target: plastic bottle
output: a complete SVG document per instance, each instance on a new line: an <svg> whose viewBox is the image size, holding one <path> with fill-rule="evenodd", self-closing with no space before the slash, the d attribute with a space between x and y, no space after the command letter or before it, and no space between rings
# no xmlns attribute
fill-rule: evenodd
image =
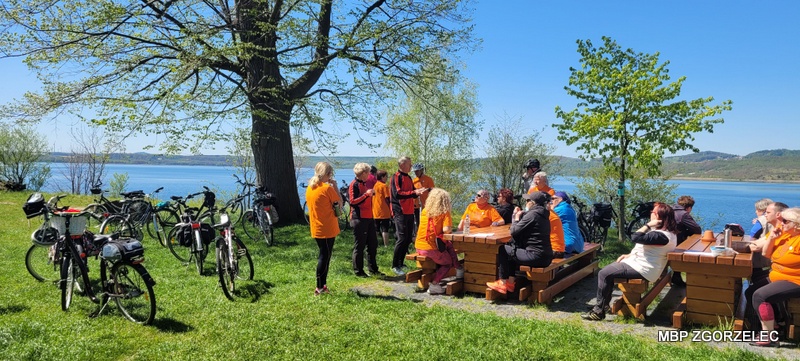
<svg viewBox="0 0 800 361"><path fill-rule="evenodd" d="M465 217L463 230L463 234L469 234L470 230L470 219L469 215L466 215Z"/></svg>

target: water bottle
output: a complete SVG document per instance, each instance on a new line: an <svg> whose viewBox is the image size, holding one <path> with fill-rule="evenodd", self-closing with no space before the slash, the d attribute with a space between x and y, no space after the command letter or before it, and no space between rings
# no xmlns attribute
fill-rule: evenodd
<svg viewBox="0 0 800 361"><path fill-rule="evenodd" d="M470 230L470 216L468 215L465 216L463 231L463 234L469 234Z"/></svg>
<svg viewBox="0 0 800 361"><path fill-rule="evenodd" d="M731 240L732 230L728 228L724 230L724 239L723 237L724 243L724 247L729 248L731 245Z"/></svg>

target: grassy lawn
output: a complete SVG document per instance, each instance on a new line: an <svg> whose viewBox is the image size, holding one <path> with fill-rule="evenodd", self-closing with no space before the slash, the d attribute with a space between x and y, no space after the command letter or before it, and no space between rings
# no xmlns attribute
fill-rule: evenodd
<svg viewBox="0 0 800 361"><path fill-rule="evenodd" d="M306 227L292 226L275 230L276 246L249 243L256 269L255 280L242 284L237 302L228 301L218 287L212 261L206 263L205 276L198 276L192 265L181 265L169 252L150 239L145 239L146 267L157 282L155 289L158 309L154 326L141 326L125 320L113 305L97 318L87 317L96 307L85 297L77 297L68 313L60 310L60 292L55 285L36 282L24 267L24 256L31 243L29 235L38 226L36 218L29 224L20 208L28 194L0 192L0 270L0 360L100 360L117 359L174 360L346 359L435 360L481 359L526 360L576 359L595 360L694 360L763 359L759 355L735 349L718 350L701 344L681 345L659 344L653 339L588 331L579 323L557 323L499 317L491 313L479 314L438 306L430 307L408 300L360 296L348 289L358 284L374 281L353 277L350 265L352 234L346 231L337 240L328 283L332 295L313 297L317 248ZM384 272L390 273L391 247L379 247L379 264ZM91 197L71 196L62 200L62 205L83 206L91 202ZM612 244L604 257L612 260L625 248L615 249ZM90 277L99 278L98 263L92 259Z"/></svg>

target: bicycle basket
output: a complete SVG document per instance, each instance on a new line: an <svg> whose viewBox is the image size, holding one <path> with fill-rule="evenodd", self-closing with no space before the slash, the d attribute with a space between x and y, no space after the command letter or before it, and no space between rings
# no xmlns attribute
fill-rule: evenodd
<svg viewBox="0 0 800 361"><path fill-rule="evenodd" d="M41 214L44 209L44 198L41 193L36 192L30 195L26 201L22 208L28 219L35 217Z"/></svg>
<svg viewBox="0 0 800 361"><path fill-rule="evenodd" d="M74 216L70 218L69 233L73 236L78 236L83 234L86 229L88 219L88 215L84 215L80 216ZM67 230L66 225L67 216L60 214L54 214L51 220L51 225L57 230L59 234L65 234Z"/></svg>
<svg viewBox="0 0 800 361"><path fill-rule="evenodd" d="M649 219L650 218L650 214L652 211L654 207L655 202L647 202L645 203L639 203L636 207L635 211L639 219L640 218L645 218Z"/></svg>
<svg viewBox="0 0 800 361"><path fill-rule="evenodd" d="M605 203L594 203L592 211L592 218L593 222L597 222L601 227L609 227L611 223L613 216L613 209L611 204Z"/></svg>

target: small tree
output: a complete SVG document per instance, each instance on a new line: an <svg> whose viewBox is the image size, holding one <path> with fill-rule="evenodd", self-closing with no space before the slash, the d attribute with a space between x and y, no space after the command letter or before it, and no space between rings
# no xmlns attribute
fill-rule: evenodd
<svg viewBox="0 0 800 361"><path fill-rule="evenodd" d="M47 141L44 136L36 133L32 127L26 126L17 126L9 128L2 126L0 130L0 189L5 189L13 191L21 191L27 188L26 182L32 180L35 184L34 189L41 187L49 175L49 166L40 162L47 154L46 149Z"/></svg>
<svg viewBox="0 0 800 361"><path fill-rule="evenodd" d="M233 132L229 144L226 146L230 157L228 160L232 165L236 173L240 175L243 181L252 183L255 179L255 170L252 150L250 149L251 139L251 134L248 128L236 128Z"/></svg>
<svg viewBox="0 0 800 361"><path fill-rule="evenodd" d="M512 118L505 113L502 118L498 119L498 123L489 131L486 145L483 147L486 157L481 162L480 182L494 193L501 188L508 188L518 194L528 191L522 189L522 182L521 175L524 171L523 167L526 161L533 158L538 159L548 174L555 175L561 171L560 158L552 155L555 150L555 146L541 142L541 132L523 123L522 117ZM554 177L548 178L551 182Z"/></svg>
<svg viewBox="0 0 800 361"><path fill-rule="evenodd" d="M105 172L105 167L109 160L111 153L115 150L121 150L122 144L118 143L111 139L106 139L103 133L95 127L88 132L83 129L75 130L71 131L73 142L71 153L67 158L67 166L62 172L63 177L66 179L70 186L69 191L74 194L87 194L94 183L98 180L102 180Z"/></svg>
<svg viewBox="0 0 800 361"><path fill-rule="evenodd" d="M560 132L558 138L570 145L577 143L583 159L601 158L606 169L617 174L617 187L620 192L618 212L618 224L624 224L625 196L624 192L626 181L634 177L630 168L642 169L647 177L660 176L662 158L666 152L674 153L683 150L700 151L689 142L694 139L692 134L703 131L712 132L714 125L724 122L722 118L708 119L731 109L731 100L712 106L713 97L677 101L685 76L670 84L667 66L669 61L659 64L659 53L651 54L637 53L630 49L624 50L612 39L603 36L603 46L596 49L589 40L577 40L581 65L579 69L570 68L569 86L564 87L568 94L578 99L577 108L567 112L557 105L554 113L564 122L553 126ZM618 234L622 239L622 229Z"/></svg>

